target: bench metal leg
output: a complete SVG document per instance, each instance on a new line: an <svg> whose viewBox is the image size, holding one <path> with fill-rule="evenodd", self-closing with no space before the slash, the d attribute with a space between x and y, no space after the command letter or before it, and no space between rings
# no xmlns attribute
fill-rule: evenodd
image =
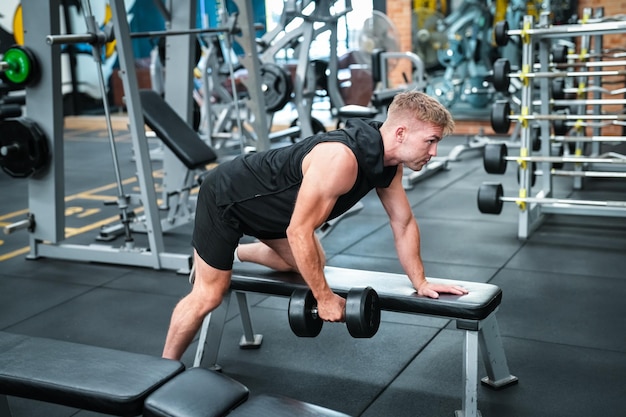
<svg viewBox="0 0 626 417"><path fill-rule="evenodd" d="M12 415L8 402L8 399L6 395L0 395L0 417L11 417Z"/></svg>
<svg viewBox="0 0 626 417"><path fill-rule="evenodd" d="M492 314L482 321L479 338L484 364L487 372L487 376L481 379L482 383L494 389L500 389L518 382L518 378L510 374L507 361L499 331L499 329L495 314Z"/></svg>
<svg viewBox="0 0 626 417"><path fill-rule="evenodd" d="M241 339L239 345L241 349L256 349L261 346L263 337L261 334L254 334L252 327L251 318L247 301L246 293L237 291L236 294L240 312L244 334Z"/></svg>
<svg viewBox="0 0 626 417"><path fill-rule="evenodd" d="M465 333L463 361L463 383L464 389L462 403L462 409L455 411L455 417L480 417L481 415L477 408L478 362L478 335L479 331L470 330L466 330Z"/></svg>
<svg viewBox="0 0 626 417"><path fill-rule="evenodd" d="M487 372L487 377L482 378L481 382L492 388L499 389L517 382L518 378L510 374L496 318L495 311L482 321L468 320L457 320L457 328L465 331L463 375L464 385L463 408L455 413L456 417L479 417L480 413L477 407L478 361L479 345L482 352L483 361Z"/></svg>
<svg viewBox="0 0 626 417"><path fill-rule="evenodd" d="M198 367L202 366L210 369L219 370L220 368L217 362L217 358L229 304L230 304L230 291L225 296L220 306L206 316L201 327L200 334L193 367Z"/></svg>

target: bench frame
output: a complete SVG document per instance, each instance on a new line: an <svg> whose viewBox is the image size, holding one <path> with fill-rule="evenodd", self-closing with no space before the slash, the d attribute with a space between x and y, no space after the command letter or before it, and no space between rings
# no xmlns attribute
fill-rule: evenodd
<svg viewBox="0 0 626 417"><path fill-rule="evenodd" d="M481 416L477 406L478 394L479 349L481 351L483 362L488 375L480 380L484 385L497 390L518 383L518 378L510 373L496 317L497 308L486 317L480 320L455 319L457 329L464 331L463 364L463 385L462 408L455 411L455 417L477 417ZM201 328L193 366L220 369L217 360L228 309L231 301L231 294L235 292L243 327L243 335L240 342L240 348L244 349L259 348L262 342L262 335L254 333L246 294L253 291L231 290L226 294L222 303L219 307L205 317ZM398 311L402 313L413 314L419 313ZM277 296L284 296L284 294L267 294ZM423 313L421 314L438 317L432 314ZM238 279L234 273L233 280Z"/></svg>

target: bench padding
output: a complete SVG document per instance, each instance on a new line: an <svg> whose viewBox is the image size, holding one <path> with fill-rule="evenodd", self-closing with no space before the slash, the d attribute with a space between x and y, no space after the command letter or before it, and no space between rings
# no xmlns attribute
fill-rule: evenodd
<svg viewBox="0 0 626 417"><path fill-rule="evenodd" d="M483 320L499 307L503 293L498 286L491 284L433 278L428 278L429 282L464 286L470 293L460 296L443 294L437 299L419 296L405 275L399 274L333 267L325 267L325 274L330 287L339 294L345 296L350 288L371 286L378 292L382 309L406 313L423 314L470 320ZM283 296L290 296L293 291L306 285L300 275L295 273L279 272L251 263L237 263L234 267L231 288L235 290L254 292Z"/></svg>
<svg viewBox="0 0 626 417"><path fill-rule="evenodd" d="M142 354L132 353L61 341L0 332L0 394L34 399L107 414L135 416L141 414L146 397L165 382L184 370L184 365L179 362Z"/></svg>
<svg viewBox="0 0 626 417"><path fill-rule="evenodd" d="M192 368L167 382L149 397L145 403L143 417L162 417L179 416L212 417L226 415L230 411L248 399L249 391L244 385L226 376L201 368Z"/></svg>
<svg viewBox="0 0 626 417"><path fill-rule="evenodd" d="M191 127L188 123L184 121L160 95L156 91L148 89L143 89L139 91L145 122L189 170L204 168L202 167L217 160L217 156L211 147L207 145Z"/></svg>

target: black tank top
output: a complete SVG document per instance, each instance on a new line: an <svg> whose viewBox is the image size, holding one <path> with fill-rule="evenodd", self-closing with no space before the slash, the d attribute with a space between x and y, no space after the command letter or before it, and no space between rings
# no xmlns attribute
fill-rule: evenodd
<svg viewBox="0 0 626 417"><path fill-rule="evenodd" d="M350 191L339 197L327 220L333 219L347 211L373 188L388 188L397 171L397 166L383 166L383 144L380 130L381 122L353 119L348 121L344 129L318 134L289 146L241 156L227 163L219 165L212 176L218 206L222 206L232 219L237 221L243 233L263 239L283 238L290 221L298 191L302 181L302 161L315 145L325 142L340 142L349 147L355 155L358 162L358 174L354 185Z"/></svg>

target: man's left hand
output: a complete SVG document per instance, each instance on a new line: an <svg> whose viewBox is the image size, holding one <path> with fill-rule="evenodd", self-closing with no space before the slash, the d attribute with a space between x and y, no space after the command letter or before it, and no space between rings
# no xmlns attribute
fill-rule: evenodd
<svg viewBox="0 0 626 417"><path fill-rule="evenodd" d="M468 290L460 286L439 284L436 284L428 282L425 282L417 288L418 295L424 296L432 298L439 298L439 293L446 293L456 295L460 295L467 294Z"/></svg>

